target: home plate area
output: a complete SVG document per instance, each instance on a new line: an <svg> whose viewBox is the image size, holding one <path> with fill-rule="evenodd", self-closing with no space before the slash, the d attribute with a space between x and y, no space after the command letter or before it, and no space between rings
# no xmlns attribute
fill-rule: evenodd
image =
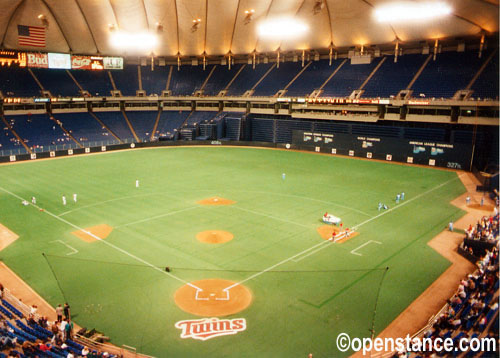
<svg viewBox="0 0 500 358"><path fill-rule="evenodd" d="M192 282L183 286L177 290L174 296L175 302L177 306L186 312L199 316L208 317L219 317L234 314L244 310L249 306L252 300L252 294L248 288L233 281L221 279L206 279ZM232 287L228 290L223 290L229 287Z"/></svg>

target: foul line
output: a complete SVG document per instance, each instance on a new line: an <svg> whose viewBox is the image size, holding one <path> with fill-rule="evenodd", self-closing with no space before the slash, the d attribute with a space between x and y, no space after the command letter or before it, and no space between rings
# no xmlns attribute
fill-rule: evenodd
<svg viewBox="0 0 500 358"><path fill-rule="evenodd" d="M321 247L321 249L330 245L325 245L331 241L326 240L309 248L305 250L271 266L258 273L254 274L247 278L239 282L233 284L222 290L226 292L235 287L261 275L285 263L290 261L303 254L311 250ZM365 224L372 221L413 201L433 191L438 189L451 182L460 178L463 174L444 182L440 184L435 187L428 190L416 196L411 199L407 200L403 203L390 209L363 222L353 227L353 231L354 230Z"/></svg>
<svg viewBox="0 0 500 358"><path fill-rule="evenodd" d="M42 211L48 215L70 226L87 234L95 239L112 248L148 266L161 273L171 277L178 281L183 283L192 287L198 291L203 291L202 289L172 274L157 267L141 258L140 258L129 252L111 243L106 241L94 234L64 219L40 207L35 204L27 202L32 206ZM0 186L0 190L22 201L26 200L16 194L9 191Z"/></svg>
<svg viewBox="0 0 500 358"><path fill-rule="evenodd" d="M350 251L350 253L356 255L361 256L363 255L357 252L356 251L371 243L375 243L381 245L382 243L378 241L370 240L368 241L356 248Z"/></svg>
<svg viewBox="0 0 500 358"><path fill-rule="evenodd" d="M303 254L320 246L327 244L328 242L330 242L325 240L303 251L288 258L269 267L262 271L252 275L249 277L226 288L222 291L227 291L234 287L235 287L243 283L261 275L262 274L271 270L278 266L279 266L285 263L294 259L294 258L299 256Z"/></svg>
<svg viewBox="0 0 500 358"><path fill-rule="evenodd" d="M357 225L353 226L353 230L355 230L361 226L362 226L368 223L401 207L427 194L442 187L447 184L451 182L460 178L463 174L462 174L443 183L439 184L439 185L424 192L408 200L406 200L402 203L395 206L369 219L368 219L361 223Z"/></svg>
<svg viewBox="0 0 500 358"><path fill-rule="evenodd" d="M201 207L198 205L182 209L175 211L167 212L169 213L162 214L148 218L143 219L133 222L118 226L115 227L116 229L125 227L149 221L168 216L193 209Z"/></svg>
<svg viewBox="0 0 500 358"><path fill-rule="evenodd" d="M79 251L71 246L67 244L61 240L55 240L50 242L58 242L65 246L71 250L72 250L72 252L65 254L68 255L72 255L78 253Z"/></svg>

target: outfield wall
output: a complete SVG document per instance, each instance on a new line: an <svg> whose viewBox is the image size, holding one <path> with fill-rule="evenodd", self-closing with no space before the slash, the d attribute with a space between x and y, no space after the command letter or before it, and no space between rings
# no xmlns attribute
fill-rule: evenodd
<svg viewBox="0 0 500 358"><path fill-rule="evenodd" d="M434 143L392 138L376 137L367 137L345 134L327 134L298 131L293 131L293 143L281 143L246 141L221 141L217 140L201 141L165 141L110 145L62 150L30 154L25 154L0 157L0 163L34 160L119 150L150 147L193 146L200 145L223 146L248 146L310 151L331 154L399 162L457 169L470 170L472 151L472 145L444 143Z"/></svg>
<svg viewBox="0 0 500 358"><path fill-rule="evenodd" d="M293 144L303 149L349 156L400 162L465 170L470 170L472 162L473 148L472 144L403 139L404 138L391 138L380 136L364 136L340 133L330 134L301 131L293 131Z"/></svg>

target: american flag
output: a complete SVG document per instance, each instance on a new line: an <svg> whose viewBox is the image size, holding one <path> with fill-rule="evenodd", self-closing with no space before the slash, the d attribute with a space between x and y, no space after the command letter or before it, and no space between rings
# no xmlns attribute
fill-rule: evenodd
<svg viewBox="0 0 500 358"><path fill-rule="evenodd" d="M21 46L44 47L46 46L45 38L45 34L46 30L45 27L18 25L18 44Z"/></svg>

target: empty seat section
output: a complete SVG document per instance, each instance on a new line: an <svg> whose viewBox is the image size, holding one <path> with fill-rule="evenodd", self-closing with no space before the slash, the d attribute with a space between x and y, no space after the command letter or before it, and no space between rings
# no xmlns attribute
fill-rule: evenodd
<svg viewBox="0 0 500 358"><path fill-rule="evenodd" d="M291 84L285 96L306 96L310 94L315 90L320 88L320 87L339 65L343 61L339 59L332 61L331 67L328 60L313 61L305 71L300 76L295 82Z"/></svg>
<svg viewBox="0 0 500 358"><path fill-rule="evenodd" d="M135 96L138 89L139 91L138 72L138 65L126 65L123 70L116 70L111 73L116 86L117 90L120 90L123 96Z"/></svg>
<svg viewBox="0 0 500 358"><path fill-rule="evenodd" d="M188 118L186 122L186 126L191 126L196 125L204 121L208 121L215 117L217 113L217 112L200 111L196 111L191 114Z"/></svg>
<svg viewBox="0 0 500 358"><path fill-rule="evenodd" d="M167 137L173 139L176 133L187 117L191 113L188 111L163 111L160 118L155 136L158 137Z"/></svg>
<svg viewBox="0 0 500 358"><path fill-rule="evenodd" d="M203 90L205 95L213 96L217 95L221 91L225 89L225 88L243 65L236 65L231 67L231 69L227 66L217 65L212 75L206 84Z"/></svg>
<svg viewBox="0 0 500 358"><path fill-rule="evenodd" d="M243 95L246 91L251 89L257 82L269 69L273 64L261 64L256 66L254 70L251 65L247 65L231 85L228 89L228 95L233 96L238 96Z"/></svg>
<svg viewBox="0 0 500 358"><path fill-rule="evenodd" d="M497 51L494 57L490 61L483 71L479 76L474 83L471 88L474 91L471 97L485 99L483 98L495 99L499 98L499 52ZM484 53L482 57L485 60L487 57Z"/></svg>
<svg viewBox="0 0 500 358"><path fill-rule="evenodd" d="M297 62L287 62L285 63L281 63L279 68L275 67L268 75L255 89L253 96L272 96L280 90L284 89L289 82L299 73L302 68L301 63Z"/></svg>
<svg viewBox="0 0 500 358"><path fill-rule="evenodd" d="M134 138L121 112L96 112L95 115L112 131L123 141L127 142L128 141L134 141Z"/></svg>
<svg viewBox="0 0 500 358"><path fill-rule="evenodd" d="M133 127L138 137L142 141L148 141L151 135L158 113L157 111L126 111L127 116Z"/></svg>
<svg viewBox="0 0 500 358"><path fill-rule="evenodd" d="M50 119L48 115L44 114L39 114L35 115L6 116L6 118L11 124L16 133L22 138L29 147L36 151L47 151L49 146L64 145L76 145L72 139L68 137L56 123Z"/></svg>
<svg viewBox="0 0 500 358"><path fill-rule="evenodd" d="M292 141L293 130L312 131L313 126L313 122L294 120L277 120L276 127L276 143L291 143Z"/></svg>
<svg viewBox="0 0 500 358"><path fill-rule="evenodd" d="M172 72L172 75L169 89L172 91L172 95L176 95L185 96L193 95L195 91L199 90L209 74L213 66L207 66L204 71L202 66L181 66L179 71L176 67Z"/></svg>
<svg viewBox="0 0 500 358"><path fill-rule="evenodd" d="M41 96L40 88L32 76L26 68L21 68L15 64L10 66L0 66L0 91L2 91L3 95L7 97L30 97Z"/></svg>
<svg viewBox="0 0 500 358"><path fill-rule="evenodd" d="M461 53L451 52L442 53L437 55L436 62L431 59L412 87L415 97L424 93L426 97L447 98L451 98L457 91L465 88L478 70L485 59L478 59L478 53L474 51Z"/></svg>
<svg viewBox="0 0 500 358"><path fill-rule="evenodd" d="M58 120L62 122L64 128L70 132L76 140L85 146L94 146L103 144L104 143L116 142L116 139L104 128L88 113L84 112L85 113L57 113L53 116Z"/></svg>
<svg viewBox="0 0 500 358"><path fill-rule="evenodd" d="M252 139L253 141L270 142L274 142L274 119L269 119L251 118L251 127Z"/></svg>
<svg viewBox="0 0 500 358"><path fill-rule="evenodd" d="M109 76L107 71L97 71L75 70L71 70L71 73L83 89L89 92L91 96L110 96L113 89Z"/></svg>
<svg viewBox="0 0 500 358"><path fill-rule="evenodd" d="M44 89L49 91L54 96L79 96L79 89L75 83L67 73L66 70L38 69L32 69L33 72L44 88Z"/></svg>
<svg viewBox="0 0 500 358"><path fill-rule="evenodd" d="M400 90L404 90L409 84L422 65L426 61L427 55L415 54L399 56L396 63L394 63L394 56L389 56L374 75L368 82L364 88L363 97L378 97L389 98L391 95L396 96Z"/></svg>
<svg viewBox="0 0 500 358"><path fill-rule="evenodd" d="M153 71L150 66L141 66L141 70L142 86L148 95L153 94L161 95L162 91L166 89L166 84L168 77L170 66L155 66Z"/></svg>
<svg viewBox="0 0 500 358"><path fill-rule="evenodd" d="M358 89L376 66L380 60L380 57L372 60L371 64L360 64L352 65L346 62L335 75L330 80L323 89L322 96L331 97L345 97L350 95L353 91Z"/></svg>

